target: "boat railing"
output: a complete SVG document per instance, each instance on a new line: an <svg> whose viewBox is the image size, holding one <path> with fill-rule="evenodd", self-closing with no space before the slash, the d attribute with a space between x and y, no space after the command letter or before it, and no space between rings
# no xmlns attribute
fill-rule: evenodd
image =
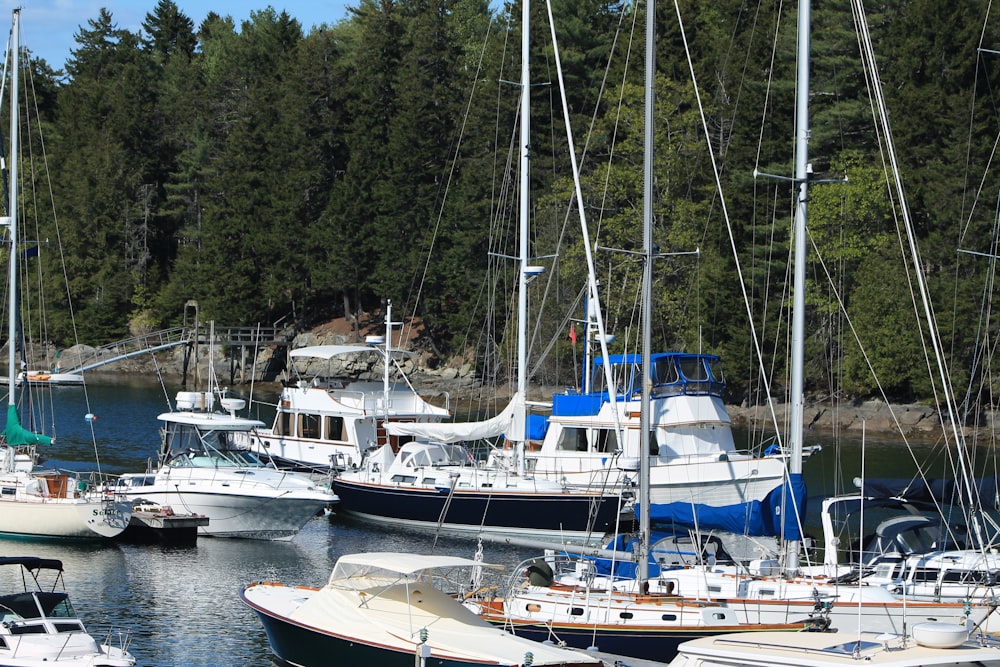
<svg viewBox="0 0 1000 667"><path fill-rule="evenodd" d="M330 391L330 396L334 402L349 410L359 410L366 414L403 413L409 416L414 415L438 415L427 407L431 404L418 395L409 393L393 395L390 391L388 398L384 395L358 391L338 390L335 395ZM450 396L447 392L443 392L445 396L445 409L450 410ZM413 399L419 397L419 401Z"/></svg>
<svg viewBox="0 0 1000 667"><path fill-rule="evenodd" d="M42 495L49 498L76 498L99 494L102 498L109 500L113 498L119 475L94 471L78 471L58 468L37 471L34 475L39 482L38 492Z"/></svg>
<svg viewBox="0 0 1000 667"><path fill-rule="evenodd" d="M127 653L133 638L133 634L131 629L111 626L108 630L101 643L103 647L120 650L122 654Z"/></svg>

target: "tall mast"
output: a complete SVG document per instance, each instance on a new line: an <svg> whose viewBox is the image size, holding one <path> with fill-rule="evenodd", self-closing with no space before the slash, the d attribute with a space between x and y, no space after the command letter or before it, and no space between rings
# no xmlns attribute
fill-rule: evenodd
<svg viewBox="0 0 1000 667"><path fill-rule="evenodd" d="M654 101L655 65L655 0L647 0L646 15L644 152L643 195L643 254L644 264L641 293L642 312L641 325L642 384L640 418L640 547L637 571L640 585L645 581L650 538L649 495L650 452L651 436L650 429L651 355L653 210Z"/></svg>
<svg viewBox="0 0 1000 667"><path fill-rule="evenodd" d="M804 396L803 391L804 339L805 332L806 233L809 180L808 145L810 132L808 108L809 86L810 30L810 0L799 0L798 11L798 38L795 149L795 181L798 185L798 194L793 226L794 250L791 357L791 396L792 410L791 419L789 473L796 476L802 473ZM797 539L788 542L786 568L789 573L797 573L799 544Z"/></svg>
<svg viewBox="0 0 1000 667"><path fill-rule="evenodd" d="M11 39L10 144L10 155L8 168L9 180L8 218L10 247L9 264L9 294L8 305L10 309L8 326L8 406L15 406L15 383L17 371L16 357L18 292L17 287L18 270L17 263L17 248L18 242L16 221L18 206L18 166L19 112L18 106L20 30L19 25L20 9L14 9L13 16Z"/></svg>
<svg viewBox="0 0 1000 667"><path fill-rule="evenodd" d="M519 267L517 333L517 392L520 398L514 417L519 430L524 428L526 417L524 402L527 397L527 300L529 245L528 241L529 219L530 145L530 98L529 59L530 45L529 34L530 4L529 0L522 0L521 81L520 136L519 146L520 150L519 237ZM523 450L523 437L516 443L519 449L517 458L519 471L523 472L524 461Z"/></svg>

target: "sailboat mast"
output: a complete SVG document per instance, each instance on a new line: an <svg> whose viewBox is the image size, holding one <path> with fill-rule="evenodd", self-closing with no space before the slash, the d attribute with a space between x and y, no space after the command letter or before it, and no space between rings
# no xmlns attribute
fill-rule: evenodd
<svg viewBox="0 0 1000 667"><path fill-rule="evenodd" d="M804 396L803 383L805 316L806 250L806 232L809 180L808 145L810 132L808 108L809 86L810 28L811 13L810 0L799 0L798 11L798 37L795 145L795 181L799 186L793 226L794 248L794 264L792 305L791 374L791 419L789 473L795 475L802 474L802 459L804 447ZM798 569L799 541L793 540L788 543L786 568L788 572L795 573ZM796 510L785 507L786 512Z"/></svg>
<svg viewBox="0 0 1000 667"><path fill-rule="evenodd" d="M641 325L642 384L640 418L640 543L638 558L637 576L640 586L645 581L650 539L649 488L651 437L650 393L652 388L651 367L652 276L653 181L655 50L655 0L647 0L646 16L644 146L643 201L643 248L644 266L641 291L642 312Z"/></svg>
<svg viewBox="0 0 1000 667"><path fill-rule="evenodd" d="M9 205L8 216L10 250L9 261L9 293L8 306L10 310L8 325L8 388L9 406L15 406L15 386L17 366L16 360L17 322L17 279L18 275L17 258L17 247L18 243L16 222L18 203L18 165L19 111L18 107L20 31L19 26L20 9L14 9L11 36L11 79L10 130L10 162L8 166L9 182Z"/></svg>
<svg viewBox="0 0 1000 667"><path fill-rule="evenodd" d="M522 0L521 80L520 143L519 248L519 267L517 333L517 391L520 398L518 402L514 418L519 430L524 428L526 417L525 407L527 379L527 299L529 248L528 238L529 220L530 144L530 97L529 60L530 46L529 34L530 4L529 0ZM518 470L524 472L523 437L518 444Z"/></svg>

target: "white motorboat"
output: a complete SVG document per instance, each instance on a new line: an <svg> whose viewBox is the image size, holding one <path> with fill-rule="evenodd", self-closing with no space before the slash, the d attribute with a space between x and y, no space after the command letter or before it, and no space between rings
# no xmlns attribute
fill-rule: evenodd
<svg viewBox="0 0 1000 667"><path fill-rule="evenodd" d="M450 415L449 409L430 404L406 382L389 382L387 369L384 382L345 379L335 372L328 370L309 379L299 379L282 387L273 426L258 430L259 437L247 443L259 456L271 458L278 466L324 473L359 465L366 453L388 442L395 448L409 439L388 436L385 430L385 421L408 423L439 422ZM393 358L405 352L388 349L388 360L386 346L338 345L301 347L290 352L291 360L320 360L328 362L327 369L332 367L331 363L345 359L379 356L388 369ZM391 320L391 310L386 318Z"/></svg>
<svg viewBox="0 0 1000 667"><path fill-rule="evenodd" d="M0 617L0 664L11 667L47 667L53 665L68 667L129 667L137 663L128 650L132 635L129 631L111 628L101 644L88 633L65 592L62 561L33 557L0 557Z"/></svg>
<svg viewBox="0 0 1000 667"><path fill-rule="evenodd" d="M264 426L262 422L237 416L236 412L246 405L241 399L222 398L221 402L227 413L213 411L213 394L208 392L178 392L177 411L162 414L158 417L163 423L161 447L156 465L144 473L129 473L121 476L113 490L134 502L146 502L170 507L179 512L208 516L208 525L199 527L199 535L267 539L291 539L309 519L338 502L338 498L332 491L297 473L279 470L263 462L252 452L235 442L237 435L242 439L251 438L254 430Z"/></svg>
<svg viewBox="0 0 1000 667"><path fill-rule="evenodd" d="M596 657L518 637L483 621L452 596L461 592L462 584L442 582L436 577L461 576L465 585L472 569L492 566L460 557L399 553L363 553L340 556L326 585L321 588L262 582L244 587L240 599L256 613L264 628L273 653L284 662L307 667L335 664L411 667L416 663L468 667L485 665L528 666L558 665L568 667L602 664Z"/></svg>

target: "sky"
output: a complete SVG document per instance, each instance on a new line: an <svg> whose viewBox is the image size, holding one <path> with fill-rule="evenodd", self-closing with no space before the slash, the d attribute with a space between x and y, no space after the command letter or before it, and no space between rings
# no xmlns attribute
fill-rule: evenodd
<svg viewBox="0 0 1000 667"><path fill-rule="evenodd" d="M82 26L89 29L88 21L96 19L102 7L106 8L119 28L139 33L144 18L157 6L157 0L0 0L0 52L9 32L10 18L15 7L21 6L21 42L34 56L44 58L53 69L61 69L68 58L71 50L77 47L75 36ZM325 23L334 24L347 16L347 6L355 7L358 3L354 0L173 0L181 11L193 21L195 31L210 11L233 18L238 27L242 21L249 19L250 13L271 6L278 12L285 11L302 25L306 34L313 26Z"/></svg>

